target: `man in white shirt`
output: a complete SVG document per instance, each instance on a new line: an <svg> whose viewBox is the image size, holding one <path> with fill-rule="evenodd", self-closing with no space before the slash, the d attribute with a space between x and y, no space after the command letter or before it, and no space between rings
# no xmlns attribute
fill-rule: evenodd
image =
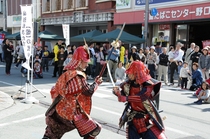
<svg viewBox="0 0 210 139"><path fill-rule="evenodd" d="M182 43L178 42L176 45L176 50L174 52L174 57L171 59L170 60L171 65L170 66L170 81L171 85L174 85L174 73L177 68L178 64L179 61L183 61L182 60L184 53L185 52L181 50L181 47L184 45Z"/></svg>

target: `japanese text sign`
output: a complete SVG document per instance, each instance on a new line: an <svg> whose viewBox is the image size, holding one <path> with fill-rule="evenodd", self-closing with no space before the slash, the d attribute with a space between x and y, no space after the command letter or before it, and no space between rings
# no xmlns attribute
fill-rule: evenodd
<svg viewBox="0 0 210 139"><path fill-rule="evenodd" d="M149 0L149 4L155 4L169 2L176 1L178 0ZM138 5L136 6L141 5L145 5L146 1L147 0L135 0L135 5Z"/></svg>
<svg viewBox="0 0 210 139"><path fill-rule="evenodd" d="M70 33L69 28L70 30L69 25L70 24L62 24L63 31L63 35L66 40L66 45L69 45L70 44L70 40L69 37L70 39L69 31Z"/></svg>
<svg viewBox="0 0 210 139"><path fill-rule="evenodd" d="M20 30L21 39L24 50L25 57L28 62L27 64L28 64L27 66L29 67L29 60L32 54L31 50L33 42L33 32L32 15L32 6L21 6L21 14L22 18L21 23L21 32Z"/></svg>
<svg viewBox="0 0 210 139"><path fill-rule="evenodd" d="M156 14L158 15L154 16L149 15L149 22L162 22L179 21L183 21L201 19L209 19L210 17L210 2L206 3L198 4L196 4L181 6L166 8L157 8L158 13ZM144 20L145 14L144 10L140 10L140 11L127 12L117 13L114 16L114 24L123 24L125 21L127 24L132 23L130 24L137 23L144 23Z"/></svg>
<svg viewBox="0 0 210 139"><path fill-rule="evenodd" d="M172 8L158 9L158 13L155 17L151 16L149 18L150 21L164 21L187 20L202 18L206 18L210 17L210 3L206 4L195 5L187 6L183 6Z"/></svg>

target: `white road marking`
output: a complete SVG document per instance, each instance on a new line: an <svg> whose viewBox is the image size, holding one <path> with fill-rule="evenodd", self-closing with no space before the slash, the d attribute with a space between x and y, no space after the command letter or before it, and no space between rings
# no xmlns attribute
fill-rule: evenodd
<svg viewBox="0 0 210 139"><path fill-rule="evenodd" d="M93 94L94 97L105 98L109 98L114 96L104 94L97 92Z"/></svg>
<svg viewBox="0 0 210 139"><path fill-rule="evenodd" d="M0 65L0 69L1 68L7 67L4 65Z"/></svg>
<svg viewBox="0 0 210 139"><path fill-rule="evenodd" d="M42 92L48 94L50 94L51 89L38 89Z"/></svg>
<svg viewBox="0 0 210 139"><path fill-rule="evenodd" d="M111 111L101 108L94 106L92 106L93 108L107 113L113 114L119 116L123 115L120 113L115 112Z"/></svg>
<svg viewBox="0 0 210 139"><path fill-rule="evenodd" d="M166 129L167 130L177 133L187 136L193 136L195 135L185 132L184 132L180 130L175 129L170 127L165 127ZM94 106L93 107L93 108L101 111L115 115L120 116L123 114L111 111L101 108Z"/></svg>
<svg viewBox="0 0 210 139"><path fill-rule="evenodd" d="M20 86L6 82L2 81L0 81L0 83L1 83L12 86L17 87L22 87Z"/></svg>
<svg viewBox="0 0 210 139"><path fill-rule="evenodd" d="M2 127L10 125L24 122L31 121L35 119L37 119L41 118L45 116L44 114L40 114L42 115L33 116L31 117L18 120L17 120L10 122L0 124L0 127Z"/></svg>
<svg viewBox="0 0 210 139"><path fill-rule="evenodd" d="M103 88L99 88L95 91L101 90L99 91L111 92L112 92L112 89L106 89L108 88L101 89Z"/></svg>
<svg viewBox="0 0 210 139"><path fill-rule="evenodd" d="M167 130L177 133L188 136L195 136L195 135L185 132L172 128L168 127L165 127L166 129Z"/></svg>

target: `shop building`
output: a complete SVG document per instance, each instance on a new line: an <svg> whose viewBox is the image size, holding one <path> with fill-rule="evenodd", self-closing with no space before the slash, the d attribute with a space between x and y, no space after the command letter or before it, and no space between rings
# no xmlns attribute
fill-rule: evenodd
<svg viewBox="0 0 210 139"><path fill-rule="evenodd" d="M58 35L63 36L62 25L63 24L69 24L70 26L70 37L85 33L95 29L100 30L104 33L105 33L114 29L116 29L115 28L113 24L114 18L114 14L116 10L116 1L114 0L41 0L42 7L41 18L41 30L47 30Z"/></svg>
<svg viewBox="0 0 210 139"><path fill-rule="evenodd" d="M20 32L21 24L21 10L20 5L29 5L33 4L34 11L35 11L33 16L35 20L39 17L40 17L40 2L36 0L7 0L7 31L13 34L14 33ZM3 22L2 23L1 21L0 26L2 29L3 27ZM2 22L3 21L3 17L2 18Z"/></svg>
<svg viewBox="0 0 210 139"><path fill-rule="evenodd" d="M160 1L154 0L150 0L149 9L156 8L158 12L156 16L149 15L149 24L148 45L150 46L157 43L163 42L167 44L175 44L178 40L184 43L187 48L190 42L194 42L198 45L202 47L202 41L210 40L210 25L209 27L210 21L210 4L209 0L158 0ZM128 27L124 29L135 35L142 36L143 32L145 12L145 0L132 0L127 4L117 1L117 10L114 16L114 25L122 25L125 21Z"/></svg>

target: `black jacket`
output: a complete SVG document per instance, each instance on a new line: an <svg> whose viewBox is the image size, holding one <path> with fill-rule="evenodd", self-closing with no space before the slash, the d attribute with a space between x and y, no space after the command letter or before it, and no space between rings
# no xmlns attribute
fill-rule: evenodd
<svg viewBox="0 0 210 139"><path fill-rule="evenodd" d="M133 60L133 61L140 60L140 57L138 53L137 52L133 53L131 52L128 56L128 58L129 62L132 56Z"/></svg>
<svg viewBox="0 0 210 139"><path fill-rule="evenodd" d="M192 54L190 60L192 60L192 63L196 62L197 64L201 55L201 53L200 52L196 52Z"/></svg>
<svg viewBox="0 0 210 139"><path fill-rule="evenodd" d="M159 65L168 66L169 60L168 59L168 55L163 53L162 52L159 56Z"/></svg>
<svg viewBox="0 0 210 139"><path fill-rule="evenodd" d="M7 45L5 43L3 47L4 55L5 60L7 58L11 58L12 56L13 49L9 46L11 45Z"/></svg>

